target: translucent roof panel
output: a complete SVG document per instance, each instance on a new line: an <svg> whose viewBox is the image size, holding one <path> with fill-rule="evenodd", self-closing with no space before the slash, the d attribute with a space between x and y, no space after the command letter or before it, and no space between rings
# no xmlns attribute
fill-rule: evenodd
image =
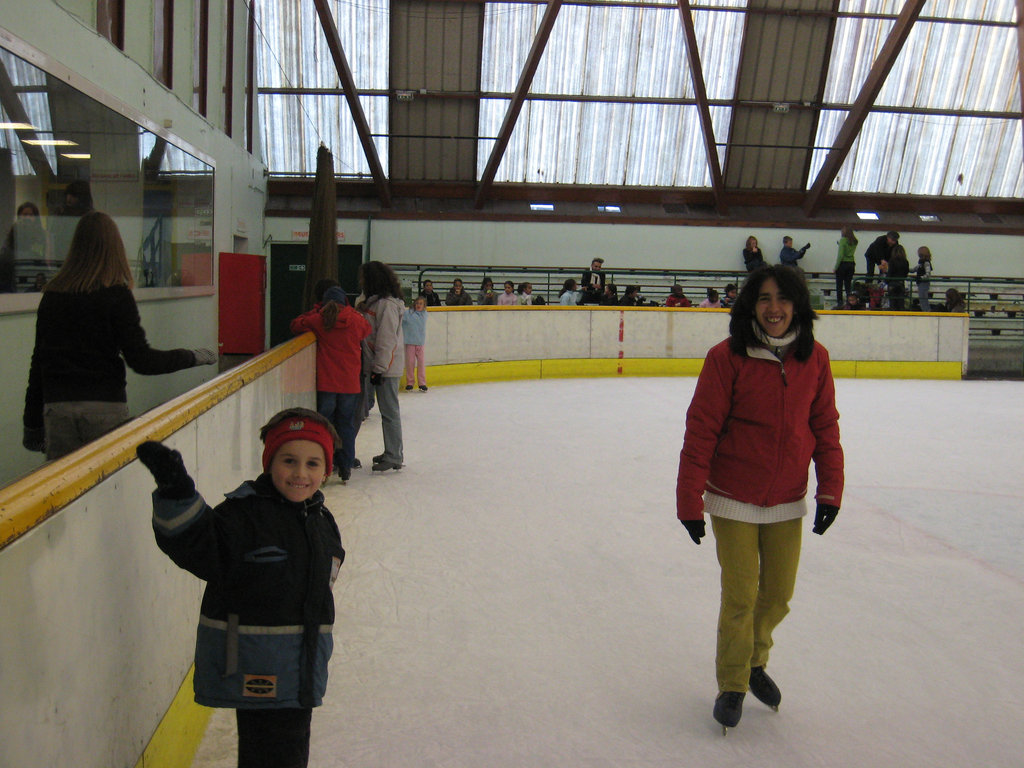
<svg viewBox="0 0 1024 768"><path fill-rule="evenodd" d="M858 192L927 195L1018 198L1024 196L1024 138L1019 120L927 115L874 113L868 117L833 185L834 190ZM834 111L821 114L825 133L836 134L847 113ZM812 178L817 174L827 153L824 148L813 153Z"/></svg>
<svg viewBox="0 0 1024 768"><path fill-rule="evenodd" d="M1017 31L1006 23L1013 18L1013 0L975 0L971 2L928 2L921 15L958 20L941 22L920 20L914 25L874 103L888 110L870 112L832 186L835 190L897 194L1020 197L1021 121L1006 119L1006 113L1021 110ZM841 107L854 103L893 25L891 18L839 17L825 93L825 104ZM824 110L820 116L810 179L815 177L847 114L841 110ZM865 0L842 3L842 10L869 13L897 13L902 7L902 1ZM914 113L920 109L965 113L944 115Z"/></svg>
<svg viewBox="0 0 1024 768"><path fill-rule="evenodd" d="M370 177L371 173L356 131L347 102L343 97L324 95L296 95L260 94L259 99L259 110L264 117L265 143L272 146L268 149L268 170L275 174L315 175L317 150L321 141L332 150L336 175L347 177ZM372 132L374 126L386 125L388 118L388 98L384 96L360 96L360 103ZM374 132L373 138L379 158L387 172L388 144L385 134Z"/></svg>
<svg viewBox="0 0 1024 768"><path fill-rule="evenodd" d="M265 160L271 173L310 174L315 173L315 155L320 142L331 148L338 172L343 175L368 175L368 165L355 133L347 103L343 95L295 96L260 94L258 108L263 128ZM340 89L341 84L312 0L264 0L255 4L258 34L257 81L260 88ZM361 0L357 3L331 1L331 9L343 48L358 89L386 91L389 86L389 0ZM360 98L372 133L385 135L388 131L387 99ZM387 152L382 152L379 158L387 171ZM386 139L375 139L379 152ZM366 108L373 103L373 113Z"/></svg>
<svg viewBox="0 0 1024 768"><path fill-rule="evenodd" d="M563 6L553 27L529 93L555 98L526 100L494 180L573 184L711 186L697 108L691 104L639 103L648 99L693 101L695 94L686 52L682 22L677 7ZM481 86L484 93L513 93L543 15L544 6L503 4L486 6ZM693 14L709 100L730 100L734 94L744 17L741 13L704 10ZM494 137L500 129L509 100L485 98L480 111L480 136ZM715 137L725 138L729 122L729 107L715 108ZM481 141L478 153L478 176L486 166L493 142ZM722 7L745 7L744 0L728 0ZM621 147L621 152L609 153L607 147Z"/></svg>

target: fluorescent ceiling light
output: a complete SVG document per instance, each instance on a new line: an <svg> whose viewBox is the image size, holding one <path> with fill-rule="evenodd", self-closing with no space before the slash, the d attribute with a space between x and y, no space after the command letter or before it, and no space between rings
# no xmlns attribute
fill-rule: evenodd
<svg viewBox="0 0 1024 768"><path fill-rule="evenodd" d="M621 213L621 208L617 205L599 205L597 209L601 212L610 213Z"/></svg>
<svg viewBox="0 0 1024 768"><path fill-rule="evenodd" d="M536 211L554 211L554 204L550 203L531 203L530 206L531 210Z"/></svg>
<svg viewBox="0 0 1024 768"><path fill-rule="evenodd" d="M77 142L63 139L27 139L23 142L26 144L41 146L78 146Z"/></svg>
<svg viewBox="0 0 1024 768"><path fill-rule="evenodd" d="M61 156L68 159L77 160L84 160L91 159L91 154L83 153L61 153Z"/></svg>
<svg viewBox="0 0 1024 768"><path fill-rule="evenodd" d="M921 221L926 222L939 222L941 218L937 215L933 214L920 214L919 217Z"/></svg>
<svg viewBox="0 0 1024 768"><path fill-rule="evenodd" d="M858 218L862 220L876 221L879 220L878 214L873 212L867 211L858 211L857 214Z"/></svg>
<svg viewBox="0 0 1024 768"><path fill-rule="evenodd" d="M38 130L37 127L27 123L15 122L0 122L0 129L21 130Z"/></svg>

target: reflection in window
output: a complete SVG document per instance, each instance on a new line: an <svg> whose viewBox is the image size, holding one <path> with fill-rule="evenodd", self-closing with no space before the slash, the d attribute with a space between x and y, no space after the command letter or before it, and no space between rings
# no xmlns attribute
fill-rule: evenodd
<svg viewBox="0 0 1024 768"><path fill-rule="evenodd" d="M0 293L36 292L63 264L78 218L89 210L101 210L113 216L121 232L139 287L213 285L213 169L209 164L69 85L67 78L51 75L10 52L0 48ZM6 309L0 296L0 311Z"/></svg>

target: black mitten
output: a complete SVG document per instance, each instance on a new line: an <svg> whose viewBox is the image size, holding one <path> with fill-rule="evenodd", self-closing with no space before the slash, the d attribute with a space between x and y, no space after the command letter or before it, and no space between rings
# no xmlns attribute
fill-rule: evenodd
<svg viewBox="0 0 1024 768"><path fill-rule="evenodd" d="M371 373L370 380L371 384L375 386L380 386L383 382L383 377L382 373L378 373L374 372L376 373Z"/></svg>
<svg viewBox="0 0 1024 768"><path fill-rule="evenodd" d="M682 520L680 521L685 528L695 544L700 545L701 541L705 534L705 522L702 518L701 520Z"/></svg>
<svg viewBox="0 0 1024 768"><path fill-rule="evenodd" d="M816 510L814 523L812 532L820 535L824 533L834 521L840 509L833 505L818 503Z"/></svg>
<svg viewBox="0 0 1024 768"><path fill-rule="evenodd" d="M196 493L194 482L187 472L180 453L154 441L147 441L137 446L137 455L140 460L152 474L157 484L158 494L169 499L188 499Z"/></svg>

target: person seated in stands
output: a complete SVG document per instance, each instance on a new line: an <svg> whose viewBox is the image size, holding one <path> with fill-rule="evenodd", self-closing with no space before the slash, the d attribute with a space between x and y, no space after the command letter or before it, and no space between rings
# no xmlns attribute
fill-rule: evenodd
<svg viewBox="0 0 1024 768"><path fill-rule="evenodd" d="M617 306L619 301L617 285L613 283L606 283L600 301L600 305L605 306Z"/></svg>
<svg viewBox="0 0 1024 768"><path fill-rule="evenodd" d="M514 283L510 280L505 280L503 291L500 295L498 295L496 303L501 306L513 306L517 304L517 297L514 291Z"/></svg>
<svg viewBox="0 0 1024 768"><path fill-rule="evenodd" d="M541 306L546 303L542 295L533 293L532 284L528 282L525 282L520 284L517 290L519 305L532 305Z"/></svg>
<svg viewBox="0 0 1024 768"><path fill-rule="evenodd" d="M713 288L707 288L707 298L698 305L702 308L720 308L723 307L719 298L719 294L717 290Z"/></svg>
<svg viewBox="0 0 1024 768"><path fill-rule="evenodd" d="M592 261L590 270L584 272L582 280L582 299L580 303L585 304L600 304L606 282L605 275L602 271L604 260L603 258L595 258Z"/></svg>
<svg viewBox="0 0 1024 768"><path fill-rule="evenodd" d="M424 298L428 307L441 305L441 300L439 295L433 290L433 284L431 280L425 280L423 283L423 287L418 296Z"/></svg>
<svg viewBox="0 0 1024 768"><path fill-rule="evenodd" d="M684 295L682 285L675 284L670 287L670 295L666 298L665 307L692 307L692 302Z"/></svg>
<svg viewBox="0 0 1024 768"><path fill-rule="evenodd" d="M882 309L885 303L885 287L884 283L876 281L872 281L867 283L864 289L867 294L866 308L873 310Z"/></svg>
<svg viewBox="0 0 1024 768"><path fill-rule="evenodd" d="M724 295L721 300L721 306L724 308L731 308L736 301L737 293L737 285L730 283L725 286Z"/></svg>
<svg viewBox="0 0 1024 768"><path fill-rule="evenodd" d="M574 278L569 278L564 281L563 287L559 293L559 304L565 306L577 306L580 302L581 292L577 290L577 284Z"/></svg>
<svg viewBox="0 0 1024 768"><path fill-rule="evenodd" d="M945 293L945 302L943 306L943 311L947 312L960 313L967 312L965 296L959 292L956 288L949 288Z"/></svg>
<svg viewBox="0 0 1024 768"><path fill-rule="evenodd" d="M846 304L841 309L849 311L859 311L864 309L864 305L858 292L856 291L851 291L847 296Z"/></svg>
<svg viewBox="0 0 1024 768"><path fill-rule="evenodd" d="M480 290L477 297L477 304L482 305L495 305L497 302L497 297L494 291L492 278L484 277L481 283Z"/></svg>
<svg viewBox="0 0 1024 768"><path fill-rule="evenodd" d="M469 306L473 304L472 298L465 291L463 281L459 278L455 278L451 289L448 294L445 302L447 306Z"/></svg>
<svg viewBox="0 0 1024 768"><path fill-rule="evenodd" d="M640 306L644 304L644 299L640 293L640 285L628 285L624 295L620 298L619 303L620 306Z"/></svg>

